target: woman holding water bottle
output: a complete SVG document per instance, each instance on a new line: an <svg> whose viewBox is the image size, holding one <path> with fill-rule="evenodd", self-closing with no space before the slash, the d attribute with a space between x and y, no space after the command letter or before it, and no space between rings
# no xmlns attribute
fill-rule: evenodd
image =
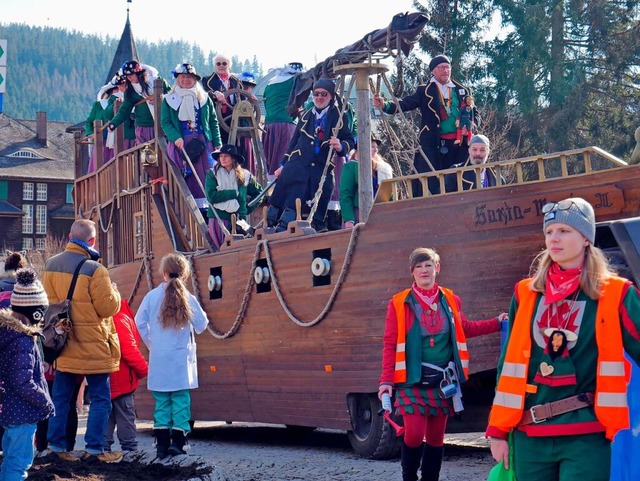
<svg viewBox="0 0 640 481"><path fill-rule="evenodd" d="M401 451L402 481L418 481L418 470L422 464L422 481L438 481L442 461L444 436L448 417L463 410L460 385L466 381L468 376L469 354L467 350L466 338L500 331L500 322L508 317L506 311L491 320L468 321L462 311L460 299L452 290L439 286L435 280L440 271L440 258L436 251L430 248L417 248L410 254L410 271L414 281L412 287L394 295L388 305L383 342L382 369L378 397L386 403L386 397L395 394L394 406L397 413L403 417L405 431Z"/></svg>

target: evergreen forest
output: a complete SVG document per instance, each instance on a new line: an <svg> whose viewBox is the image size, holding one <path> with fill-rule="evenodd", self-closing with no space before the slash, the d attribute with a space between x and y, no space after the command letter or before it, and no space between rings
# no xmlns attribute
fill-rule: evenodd
<svg viewBox="0 0 640 481"><path fill-rule="evenodd" d="M109 72L120 37L103 37L57 28L28 26L15 24L0 24L0 38L7 40L7 75L3 106L4 113L15 119L35 119L37 111L46 111L48 120L78 123L84 121L89 113L98 91L116 72ZM134 38L141 62L157 67L160 75L172 83L171 71L181 60L190 60L199 72L209 73L213 71L213 59L217 52L204 52L197 45L175 40L151 43ZM259 79L262 75L262 68L255 58L251 61L234 57L232 58L235 73L250 69Z"/></svg>
<svg viewBox="0 0 640 481"><path fill-rule="evenodd" d="M452 59L452 77L471 88L480 116L479 130L491 139L494 160L526 156L596 145L626 160L635 146L634 132L640 125L640 0L467 0L416 0L413 5L430 19L410 57L404 61L402 81L405 95L412 93L418 84L429 81L428 62L432 56L443 53ZM4 97L4 112L12 117L33 119L37 110L47 111L49 119L82 122L86 117L97 90L105 81L119 38L104 38L59 29L32 27L21 24L0 25L0 38L8 39L10 50L7 72L7 92ZM153 44L135 39L141 61L155 66L166 79L179 59L191 59L199 72L212 72L214 52L203 52L198 46L172 40ZM233 59L234 72L251 69L259 80L264 74L258 59Z"/></svg>

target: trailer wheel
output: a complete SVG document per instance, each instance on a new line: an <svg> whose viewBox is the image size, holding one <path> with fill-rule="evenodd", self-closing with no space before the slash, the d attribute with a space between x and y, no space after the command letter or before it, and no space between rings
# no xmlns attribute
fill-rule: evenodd
<svg viewBox="0 0 640 481"><path fill-rule="evenodd" d="M618 247L611 247L609 248L602 249L610 264L619 276L626 278L634 282L634 278L633 274L630 269L628 263L624 254L622 250Z"/></svg>
<svg viewBox="0 0 640 481"><path fill-rule="evenodd" d="M347 432L351 446L357 454L368 459L389 459L397 456L400 448L399 439L396 435L394 429L385 421L384 417L377 415L378 411L381 407L381 403L375 394L358 394L349 396L348 402L353 430Z"/></svg>

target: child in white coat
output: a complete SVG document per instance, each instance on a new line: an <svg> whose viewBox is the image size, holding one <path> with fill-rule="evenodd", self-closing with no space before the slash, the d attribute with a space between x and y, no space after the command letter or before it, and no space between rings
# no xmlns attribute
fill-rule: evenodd
<svg viewBox="0 0 640 481"><path fill-rule="evenodd" d="M155 399L154 422L154 432L156 439L157 458L163 459L169 455L185 454L184 447L190 427L191 409L190 389L198 388L195 334L201 334L209 323L206 314L195 297L187 290L185 282L191 275L189 264L184 255L171 253L164 256L161 261L160 270L165 281L145 296L136 314L135 319L141 338L149 350L149 367L147 387Z"/></svg>

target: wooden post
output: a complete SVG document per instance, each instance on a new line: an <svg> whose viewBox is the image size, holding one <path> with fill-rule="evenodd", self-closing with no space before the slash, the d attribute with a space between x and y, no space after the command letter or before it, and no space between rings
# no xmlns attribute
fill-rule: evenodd
<svg viewBox="0 0 640 481"><path fill-rule="evenodd" d="M358 161L359 211L359 222L366 222L373 204L372 166L371 161L371 121L369 75L386 72L388 67L378 62L372 63L371 59L363 64L347 64L333 68L336 73L351 74L355 73L356 81L356 116L358 123L357 137L358 141Z"/></svg>

